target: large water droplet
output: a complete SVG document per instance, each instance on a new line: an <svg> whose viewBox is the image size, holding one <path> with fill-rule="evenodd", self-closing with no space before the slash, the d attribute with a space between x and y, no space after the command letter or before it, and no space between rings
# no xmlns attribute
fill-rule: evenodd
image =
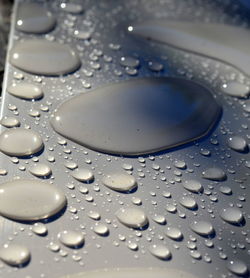
<svg viewBox="0 0 250 278"><path fill-rule="evenodd" d="M228 141L228 146L232 149L239 152L243 152L247 150L248 146L246 141L243 137L237 136L232 136L234 137L230 137Z"/></svg>
<svg viewBox="0 0 250 278"><path fill-rule="evenodd" d="M238 224L238 225L242 222L244 218L241 210L237 208L233 207L227 207L229 208L224 208L220 213L221 218L225 221L232 224Z"/></svg>
<svg viewBox="0 0 250 278"><path fill-rule="evenodd" d="M19 128L15 129L13 129L4 131L0 136L0 150L6 154L14 156L26 156L34 154L42 150L43 146L43 142L39 134L31 130Z"/></svg>
<svg viewBox="0 0 250 278"><path fill-rule="evenodd" d="M74 248L82 246L84 242L84 235L81 233L76 231L68 230L64 230L58 234L58 238L62 244L63 243L66 246L72 248Z"/></svg>
<svg viewBox="0 0 250 278"><path fill-rule="evenodd" d="M195 222L191 223L190 228L196 233L202 236L208 236L213 234L214 233L214 229L211 223L207 221L193 221Z"/></svg>
<svg viewBox="0 0 250 278"><path fill-rule="evenodd" d="M56 42L52 42L40 39L34 39L32 40L26 40L22 42L18 42L12 49L10 52L10 60L11 64L20 69L30 73L37 74L52 76L62 75L73 72L80 67L81 63L78 54L72 49L68 45L62 44Z"/></svg>
<svg viewBox="0 0 250 278"><path fill-rule="evenodd" d="M54 16L41 5L36 3L21 3L18 7L17 14L16 29L27 33L33 33L38 34L45 33L50 31L55 27L56 21Z"/></svg>
<svg viewBox="0 0 250 278"><path fill-rule="evenodd" d="M185 182L184 180L183 187L189 191L193 192L194 193L198 193L202 191L203 191L203 187L199 181L195 180L186 180Z"/></svg>
<svg viewBox="0 0 250 278"><path fill-rule="evenodd" d="M16 127L20 126L20 122L17 118L13 117L6 117L6 116L2 118L0 122L1 125L9 128Z"/></svg>
<svg viewBox="0 0 250 278"><path fill-rule="evenodd" d="M123 208L119 209L116 213L116 216L120 222L128 227L133 228L141 228L145 227L148 223L148 219L146 215L143 210L136 208L131 207L129 208Z"/></svg>
<svg viewBox="0 0 250 278"><path fill-rule="evenodd" d="M195 200L196 199L191 198L193 197L183 196L179 201L182 206L188 209L195 209L197 208L197 204Z"/></svg>
<svg viewBox="0 0 250 278"><path fill-rule="evenodd" d="M20 83L18 84L13 84L7 88L8 93L15 96L19 98L30 100L35 99L39 99L43 97L43 92L40 87L37 86L33 84L27 83Z"/></svg>
<svg viewBox="0 0 250 278"><path fill-rule="evenodd" d="M250 93L250 89L249 87L245 85L235 81L231 81L231 82L226 83L222 85L222 91L226 94L235 97L242 98L246 98Z"/></svg>
<svg viewBox="0 0 250 278"><path fill-rule="evenodd" d="M153 77L127 81L103 87L89 93L81 94L67 101L58 108L51 120L51 124L56 131L62 135L82 145L104 152L119 154L134 155L150 153L182 144L200 137L206 134L217 120L221 110L208 90L201 86L195 83L184 79L174 78L154 78Z"/></svg>
<svg viewBox="0 0 250 278"><path fill-rule="evenodd" d="M226 179L227 178L226 174L222 169L217 167L212 167L214 168L209 168L202 172L202 177L205 179L216 181L222 181Z"/></svg>
<svg viewBox="0 0 250 278"><path fill-rule="evenodd" d="M36 164L29 169L30 173L34 175L35 176L40 177L44 177L49 176L52 172L51 168L47 165L43 163L39 163L37 164Z"/></svg>
<svg viewBox="0 0 250 278"><path fill-rule="evenodd" d="M199 22L199 24L190 22L164 21L148 21L136 25L129 29L133 34L137 35L177 47L178 48L183 49L221 60L233 65L245 73L250 76L250 49L247 47L250 43L250 39L248 31L243 28L237 27L230 25L211 23L205 23Z"/></svg>
<svg viewBox="0 0 250 278"><path fill-rule="evenodd" d="M31 256L30 252L27 248L26 246L15 244L5 244L0 250L0 256L1 260L8 264L12 266L18 266L23 265L29 262Z"/></svg>
<svg viewBox="0 0 250 278"><path fill-rule="evenodd" d="M228 269L233 273L239 276L243 276L247 274L249 272L248 269L247 265L243 262L239 260L230 260L227 265Z"/></svg>
<svg viewBox="0 0 250 278"><path fill-rule="evenodd" d="M48 183L43 182L36 180L15 180L0 184L0 214L6 217L16 220L32 221L35 220L44 219L54 215L60 211L65 207L66 203L66 198L63 192L55 186Z"/></svg>
<svg viewBox="0 0 250 278"><path fill-rule="evenodd" d="M150 253L156 257L163 260L166 260L171 258L171 253L169 249L165 246L164 245L154 244L155 245L151 245L149 248Z"/></svg>
<svg viewBox="0 0 250 278"><path fill-rule="evenodd" d="M118 173L113 173L105 176L102 180L103 184L109 188L110 188L117 191L124 192L130 191L136 188L137 187L137 183L135 178L125 172L120 172Z"/></svg>

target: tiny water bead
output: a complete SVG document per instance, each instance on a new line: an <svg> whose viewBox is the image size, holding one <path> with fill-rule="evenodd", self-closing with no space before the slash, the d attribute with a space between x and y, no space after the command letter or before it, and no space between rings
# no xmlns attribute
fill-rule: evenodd
<svg viewBox="0 0 250 278"><path fill-rule="evenodd" d="M150 253L154 256L160 259L165 260L170 259L171 257L171 253L169 249L165 246L164 245L154 244L155 245L151 245L149 248Z"/></svg>
<svg viewBox="0 0 250 278"><path fill-rule="evenodd" d="M209 168L202 172L202 176L205 180L206 179L214 181L224 181L227 177L226 173L220 168L216 167L211 167L213 168Z"/></svg>
<svg viewBox="0 0 250 278"><path fill-rule="evenodd" d="M198 234L202 236L209 236L213 234L214 233L214 229L211 223L207 221L194 221L194 222L190 224L190 226L191 230Z"/></svg>
<svg viewBox="0 0 250 278"><path fill-rule="evenodd" d="M109 174L103 177L102 182L105 186L116 191L125 192L131 191L137 187L137 183L135 178L131 175L130 175L125 172L119 172L115 173Z"/></svg>
<svg viewBox="0 0 250 278"><path fill-rule="evenodd" d="M246 140L243 137L239 136L233 136L228 139L228 146L232 149L238 152L243 152L247 150L248 149L248 145Z"/></svg>
<svg viewBox="0 0 250 278"><path fill-rule="evenodd" d="M81 247L83 244L85 239L83 234L79 232L70 230L64 230L58 234L58 238L61 243L68 247L73 248Z"/></svg>
<svg viewBox="0 0 250 278"><path fill-rule="evenodd" d="M144 211L140 209L131 207L126 207L128 208L123 208L119 209L116 213L116 216L121 223L128 227L133 228L144 228L149 222L147 217Z"/></svg>
<svg viewBox="0 0 250 278"><path fill-rule="evenodd" d="M42 150L44 145L42 139L38 133L32 130L20 128L15 128L17 129L13 129L7 130L0 134L0 150L4 153L8 155L15 156L26 156L34 154Z"/></svg>
<svg viewBox="0 0 250 278"><path fill-rule="evenodd" d="M250 69L249 65L250 61L250 51L247 47L250 43L249 32L247 29L230 25L223 24L198 22L200 23L184 21L152 20L150 21L142 22L128 28L131 34L156 41L189 51L220 60L229 63L242 71L250 77Z"/></svg>
<svg viewBox="0 0 250 278"><path fill-rule="evenodd" d="M77 53L69 46L65 44L61 44L56 42L52 42L41 39L32 39L21 42L17 42L10 52L10 63L14 66L20 69L33 74L43 75L50 76L57 76L62 75L73 72L79 68L81 64L80 59Z"/></svg>
<svg viewBox="0 0 250 278"><path fill-rule="evenodd" d="M8 87L7 89L8 93L16 97L23 99L30 100L34 99L38 99L42 98L44 94L42 90L39 86L29 83L25 83L25 82L23 83L13 84Z"/></svg>
<svg viewBox="0 0 250 278"><path fill-rule="evenodd" d="M218 119L221 109L209 91L205 88L198 84L188 80L178 78L162 77L163 78L150 77L126 81L102 87L90 92L73 97L64 103L55 111L51 120L52 127L60 134L84 146L100 151L115 154L136 155L150 153L170 148L177 145L181 145L201 137L207 133Z"/></svg>
<svg viewBox="0 0 250 278"><path fill-rule="evenodd" d="M20 266L26 264L30 261L31 256L30 252L26 246L17 244L5 244L0 250L0 259L6 263L12 266Z"/></svg>
<svg viewBox="0 0 250 278"><path fill-rule="evenodd" d="M229 208L224 208L220 213L220 217L225 221L231 224L235 224L239 225L243 222L244 218L242 211L238 208L234 207L227 207Z"/></svg>
<svg viewBox="0 0 250 278"><path fill-rule="evenodd" d="M1 215L14 220L32 221L36 220L45 219L50 217L56 214L64 208L66 204L66 198L63 192L55 186L48 183L43 182L36 180L30 180L20 179L0 184L0 213Z"/></svg>
<svg viewBox="0 0 250 278"><path fill-rule="evenodd" d="M46 9L43 5L35 3L21 3L18 7L17 11L16 30L28 33L39 34L46 33L50 31L54 28L56 24L56 20L52 13L46 10Z"/></svg>
<svg viewBox="0 0 250 278"><path fill-rule="evenodd" d="M247 86L238 82L232 81L227 83L226 83L222 85L222 91L226 94L232 96L232 97L245 98L250 94L250 88Z"/></svg>

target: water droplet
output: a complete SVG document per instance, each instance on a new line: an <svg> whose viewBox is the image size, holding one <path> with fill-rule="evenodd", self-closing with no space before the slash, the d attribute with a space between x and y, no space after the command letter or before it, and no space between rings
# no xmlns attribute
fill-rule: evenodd
<svg viewBox="0 0 250 278"><path fill-rule="evenodd" d="M243 261L237 260L230 260L227 265L228 269L233 273L239 276L241 276L246 275L249 271L247 266Z"/></svg>
<svg viewBox="0 0 250 278"><path fill-rule="evenodd" d="M150 253L156 257L163 260L166 260L171 258L171 253L169 249L165 246L164 245L154 244L155 245L151 245L149 248Z"/></svg>
<svg viewBox="0 0 250 278"><path fill-rule="evenodd" d="M41 177L45 177L51 175L52 172L50 167L48 165L41 163L37 163L39 164L36 164L29 169L30 173L34 175L34 176Z"/></svg>
<svg viewBox="0 0 250 278"><path fill-rule="evenodd" d="M225 24L205 23L199 22L199 24L190 22L172 21L159 21L149 21L138 24L128 29L133 34L177 47L183 49L220 60L224 61L234 66L250 76L250 71L249 67L250 59L250 51L246 46L250 44L250 39L248 35L248 31L243 28Z"/></svg>
<svg viewBox="0 0 250 278"><path fill-rule="evenodd" d="M181 169L185 169L186 168L186 164L185 161L178 161L177 159L174 163L174 166L177 168Z"/></svg>
<svg viewBox="0 0 250 278"><path fill-rule="evenodd" d="M231 207L227 207L229 208L224 208L220 213L221 218L225 221L231 224L238 224L238 225L242 222L244 218L241 210L237 208Z"/></svg>
<svg viewBox="0 0 250 278"><path fill-rule="evenodd" d="M0 122L2 126L9 128L15 127L19 127L20 126L20 122L17 118L13 117L6 117L6 116L2 118Z"/></svg>
<svg viewBox="0 0 250 278"><path fill-rule="evenodd" d="M179 229L175 227L167 227L167 229L165 231L166 236L170 238L170 239L177 240L181 240L183 239L183 235L180 229Z"/></svg>
<svg viewBox="0 0 250 278"><path fill-rule="evenodd" d="M94 178L94 176L92 172L92 171L89 170L84 168L78 168L71 172L72 177L79 181L89 183L87 182L92 182Z"/></svg>
<svg viewBox="0 0 250 278"><path fill-rule="evenodd" d="M211 223L207 221L194 221L190 226L191 230L198 234L202 236L208 236L213 234L214 233L214 229Z"/></svg>
<svg viewBox="0 0 250 278"><path fill-rule="evenodd" d="M32 227L32 231L36 234L40 236L42 236L46 235L48 231L46 226L42 223L35 223Z"/></svg>
<svg viewBox="0 0 250 278"><path fill-rule="evenodd" d="M222 85L222 91L226 94L234 97L245 98L250 94L250 90L248 86L245 85L238 82L232 81L227 83L226 83Z"/></svg>
<svg viewBox="0 0 250 278"><path fill-rule="evenodd" d="M105 236L109 234L109 230L107 226L103 224L99 224L99 223L95 225L94 228L94 232L99 235L101 236Z"/></svg>
<svg viewBox="0 0 250 278"><path fill-rule="evenodd" d="M12 65L20 69L30 73L37 74L53 76L61 75L73 72L80 67L81 63L78 54L66 44L61 44L56 42L52 42L40 39L35 39L31 40L26 40L22 42L18 42L12 49L10 52L10 61Z"/></svg>
<svg viewBox="0 0 250 278"><path fill-rule="evenodd" d="M208 90L193 82L187 80L176 78L155 78L154 77L127 81L99 88L92 92L79 95L62 104L55 112L51 120L52 127L60 134L80 144L100 151L117 154L135 155L149 153L172 147L176 145L180 145L200 137L207 133L218 118L221 110Z"/></svg>
<svg viewBox="0 0 250 278"><path fill-rule="evenodd" d="M68 230L64 230L58 234L58 238L62 244L63 244L68 247L73 248L81 247L83 245L84 241L84 235L81 233L76 231Z"/></svg>
<svg viewBox="0 0 250 278"><path fill-rule="evenodd" d="M16 180L7 182L0 185L0 214L6 217L16 220L30 221L48 218L54 215L60 211L65 207L66 203L66 198L62 191L55 186L48 183L43 182L36 180Z"/></svg>
<svg viewBox="0 0 250 278"><path fill-rule="evenodd" d="M243 152L247 150L248 146L246 141L243 137L237 136L233 136L228 139L228 146L232 149L239 152Z"/></svg>
<svg viewBox="0 0 250 278"><path fill-rule="evenodd" d="M0 256L1 260L8 264L12 266L19 266L28 263L31 257L30 251L28 250L26 246L15 244L5 244L0 250Z"/></svg>
<svg viewBox="0 0 250 278"><path fill-rule="evenodd" d="M55 17L41 5L36 3L21 3L18 7L17 14L16 29L23 32L37 34L46 33L50 31L55 27L56 21Z"/></svg>
<svg viewBox="0 0 250 278"><path fill-rule="evenodd" d="M134 190L137 186L137 184L136 180L133 176L128 174L125 172L116 172L118 173L114 173L106 175L102 180L103 184L109 188L121 192L126 192Z"/></svg>
<svg viewBox="0 0 250 278"><path fill-rule="evenodd" d="M194 193L198 193L203 191L203 187L199 181L195 180L186 180L185 182L184 180L183 187L189 191L193 192Z"/></svg>
<svg viewBox="0 0 250 278"><path fill-rule="evenodd" d="M197 204L195 200L196 199L191 198L193 197L183 196L185 197L182 197L179 201L182 206L189 209L195 209L197 208Z"/></svg>
<svg viewBox="0 0 250 278"><path fill-rule="evenodd" d="M151 71L155 72L159 72L162 71L164 67L161 63L155 61L151 61L148 63L148 67Z"/></svg>
<svg viewBox="0 0 250 278"><path fill-rule="evenodd" d="M159 224L164 225L166 224L166 220L165 216L161 215L154 215L152 218L155 222Z"/></svg>
<svg viewBox="0 0 250 278"><path fill-rule="evenodd" d="M227 195L231 195L232 193L232 189L230 187L226 186L220 186L220 188L219 188L222 193Z"/></svg>
<svg viewBox="0 0 250 278"><path fill-rule="evenodd" d="M213 167L214 168L209 168L202 172L202 177L205 179L216 181L222 181L226 179L227 178L226 174L221 168Z"/></svg>
<svg viewBox="0 0 250 278"><path fill-rule="evenodd" d="M137 59L130 56L123 56L122 58L121 56L120 63L121 65L125 67L137 68L140 64L140 61Z"/></svg>
<svg viewBox="0 0 250 278"><path fill-rule="evenodd" d="M67 161L64 165L65 167L71 170L73 170L77 168L78 167L77 163L76 163L72 161Z"/></svg>
<svg viewBox="0 0 250 278"><path fill-rule="evenodd" d="M81 5L73 3L68 3L62 2L60 6L63 11L74 14L79 14L83 12L83 7Z"/></svg>
<svg viewBox="0 0 250 278"><path fill-rule="evenodd" d="M89 217L94 220L100 220L101 216L99 212L95 211L90 211L88 214Z"/></svg>
<svg viewBox="0 0 250 278"><path fill-rule="evenodd" d="M0 150L4 153L8 155L15 156L26 156L34 154L40 151L43 147L43 142L39 134L34 131L21 128L16 128L18 129L13 129L4 131L0 136Z"/></svg>
<svg viewBox="0 0 250 278"><path fill-rule="evenodd" d="M33 84L27 83L21 83L17 84L13 84L7 88L8 93L16 97L23 99L30 100L35 99L39 99L43 97L43 92L41 88Z"/></svg>
<svg viewBox="0 0 250 278"><path fill-rule="evenodd" d="M136 208L130 207L127 208L123 208L119 209L116 213L116 216L121 223L128 227L133 228L141 228L145 227L148 223L148 219L146 215L143 210Z"/></svg>

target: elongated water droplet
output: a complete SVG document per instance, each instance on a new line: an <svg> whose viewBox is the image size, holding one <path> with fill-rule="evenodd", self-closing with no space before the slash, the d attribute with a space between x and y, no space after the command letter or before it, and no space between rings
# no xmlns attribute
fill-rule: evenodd
<svg viewBox="0 0 250 278"><path fill-rule="evenodd" d="M43 182L36 180L15 180L0 184L0 214L6 217L16 220L32 221L35 220L44 219L53 216L64 208L66 204L66 198L63 192L55 186L48 183Z"/></svg>
<svg viewBox="0 0 250 278"><path fill-rule="evenodd" d="M103 224L96 224L94 227L94 232L99 235L101 236L105 236L109 234L109 230L107 226Z"/></svg>
<svg viewBox="0 0 250 278"><path fill-rule="evenodd" d="M249 271L247 266L243 261L237 260L230 260L227 265L228 269L233 273L239 276L243 276L247 274Z"/></svg>
<svg viewBox="0 0 250 278"><path fill-rule="evenodd" d="M184 180L183 187L189 191L193 192L194 193L198 193L202 191L203 191L203 187L199 181L195 180L186 180L185 182Z"/></svg>
<svg viewBox="0 0 250 278"><path fill-rule="evenodd" d="M174 21L153 20L137 24L133 27L129 27L129 31L133 34L174 46L178 48L208 56L228 63L236 67L245 73L250 76L250 49L246 46L250 44L250 38L248 34L248 31L243 28L225 24L207 23L198 22L199 24L190 22Z"/></svg>
<svg viewBox="0 0 250 278"><path fill-rule="evenodd" d="M220 217L225 221L231 224L238 224L238 225L242 222L244 218L241 210L237 208L233 207L227 207L229 208L224 208L220 213Z"/></svg>
<svg viewBox="0 0 250 278"><path fill-rule="evenodd" d="M132 208L123 208L119 209L116 213L116 216L121 223L131 228L141 228L145 227L148 223L148 219L144 211L140 209L131 207Z"/></svg>
<svg viewBox="0 0 250 278"><path fill-rule="evenodd" d="M228 139L228 146L232 149L239 152L243 152L247 150L248 146L246 141L243 137L237 136L233 136Z"/></svg>
<svg viewBox="0 0 250 278"><path fill-rule="evenodd" d="M93 181L94 177L93 172L89 170L84 168L78 168L71 173L72 177L73 177L77 180L83 182L89 182Z"/></svg>
<svg viewBox="0 0 250 278"><path fill-rule="evenodd" d="M227 178L226 174L222 169L217 167L212 167L214 168L209 168L202 172L202 177L205 179L216 181L222 181L226 179Z"/></svg>
<svg viewBox="0 0 250 278"><path fill-rule="evenodd" d="M149 248L150 253L156 257L163 260L166 260L171 258L171 253L169 249L165 246L164 245L154 244L155 245L151 245Z"/></svg>
<svg viewBox="0 0 250 278"><path fill-rule="evenodd" d="M154 77L127 81L99 88L93 92L82 94L71 99L60 106L55 112L51 120L52 127L60 134L80 144L100 151L118 154L135 155L155 152L160 150L169 148L176 145L180 145L192 140L199 138L207 133L218 118L221 110L208 90L201 86L193 82L187 80L176 78L155 78Z"/></svg>
<svg viewBox="0 0 250 278"><path fill-rule="evenodd" d="M214 229L211 223L207 221L194 221L190 226L191 229L196 233L202 236L208 236L213 234L214 233Z"/></svg>
<svg viewBox="0 0 250 278"><path fill-rule="evenodd" d="M226 83L222 85L222 91L226 94L234 97L245 98L250 94L250 88L247 86L243 84L233 81Z"/></svg>
<svg viewBox="0 0 250 278"><path fill-rule="evenodd" d="M56 21L55 17L53 16L51 12L47 11L44 7L45 6L35 3L21 3L18 7L17 14L16 29L23 32L37 34L46 33L50 31L55 27Z"/></svg>
<svg viewBox="0 0 250 278"><path fill-rule="evenodd" d="M17 118L13 117L3 117L0 122L2 126L4 126L8 128L16 127L20 126L20 122Z"/></svg>
<svg viewBox="0 0 250 278"><path fill-rule="evenodd" d="M179 201L182 206L189 209L195 209L197 208L197 204L195 200L195 199L192 198L187 196L183 196L185 197L182 197Z"/></svg>
<svg viewBox="0 0 250 278"><path fill-rule="evenodd" d="M179 240L183 239L183 235L180 229L179 229L175 227L167 227L167 229L165 231L166 236L170 238L171 239L175 240Z"/></svg>
<svg viewBox="0 0 250 278"><path fill-rule="evenodd" d="M50 167L48 165L41 163L37 163L39 164L36 164L29 169L30 173L34 175L34 176L41 177L45 177L51 175L52 171Z"/></svg>
<svg viewBox="0 0 250 278"><path fill-rule="evenodd" d="M26 246L15 244L5 244L0 250L0 256L1 260L8 264L12 266L18 266L23 265L29 262L31 256L30 252Z"/></svg>
<svg viewBox="0 0 250 278"><path fill-rule="evenodd" d="M137 187L137 183L135 178L131 175L130 175L125 172L117 172L119 173L114 173L106 175L102 180L103 184L109 188L110 188L117 191L123 192L127 192L132 190L136 188Z"/></svg>
<svg viewBox="0 0 250 278"><path fill-rule="evenodd" d="M63 243L66 246L72 248L74 248L82 246L84 242L84 235L81 233L76 231L68 230L64 230L58 234L58 238L62 244Z"/></svg>
<svg viewBox="0 0 250 278"><path fill-rule="evenodd" d="M81 5L73 3L69 3L63 2L60 6L63 11L74 14L78 14L83 12L83 7Z"/></svg>
<svg viewBox="0 0 250 278"><path fill-rule="evenodd" d="M18 129L13 129L4 131L0 136L0 150L4 153L13 156L26 156L34 154L42 150L43 146L43 142L39 134L34 131L26 129L20 128L16 128Z"/></svg>
<svg viewBox="0 0 250 278"><path fill-rule="evenodd" d="M35 99L39 99L43 97L43 92L41 88L33 84L27 83L21 83L17 84L13 84L7 88L8 93L16 97L23 99L30 100Z"/></svg>
<svg viewBox="0 0 250 278"><path fill-rule="evenodd" d="M26 40L22 42L18 42L12 49L10 52L10 63L14 66L20 69L30 73L44 75L50 75L54 76L61 75L73 72L80 67L81 63L78 54L72 49L68 45L60 44L56 42L52 42L40 39L35 39L31 40Z"/></svg>
<svg viewBox="0 0 250 278"><path fill-rule="evenodd" d="M40 236L42 236L46 235L48 231L46 225L42 223L35 223L32 227L32 231L36 234Z"/></svg>

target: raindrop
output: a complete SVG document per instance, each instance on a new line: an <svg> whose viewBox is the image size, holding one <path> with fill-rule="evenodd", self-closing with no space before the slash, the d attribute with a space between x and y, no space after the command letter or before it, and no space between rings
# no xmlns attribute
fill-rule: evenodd
<svg viewBox="0 0 250 278"><path fill-rule="evenodd" d="M183 239L183 235L180 229L179 229L175 227L167 227L167 229L165 231L166 236L173 240L181 240Z"/></svg>
<svg viewBox="0 0 250 278"><path fill-rule="evenodd" d="M194 221L190 226L191 230L198 234L202 236L208 236L213 234L214 233L214 229L211 223L207 221Z"/></svg>
<svg viewBox="0 0 250 278"><path fill-rule="evenodd" d="M58 238L61 243L68 247L73 248L81 247L83 245L84 241L84 235L81 233L76 231L68 230L64 230L58 234Z"/></svg>
<svg viewBox="0 0 250 278"><path fill-rule="evenodd" d="M232 149L239 152L243 152L247 150L248 146L246 141L243 137L237 136L233 136L228 139L228 146Z"/></svg>
<svg viewBox="0 0 250 278"><path fill-rule="evenodd" d="M56 214L64 208L67 202L64 193L55 186L48 183L43 182L36 180L16 180L7 182L0 185L0 215L16 220L30 221L48 218Z"/></svg>
<svg viewBox="0 0 250 278"><path fill-rule="evenodd" d="M45 177L51 175L52 171L50 167L48 165L41 163L37 163L39 164L36 164L29 169L30 173L34 175L34 176L41 177Z"/></svg>
<svg viewBox="0 0 250 278"><path fill-rule="evenodd" d="M225 221L231 224L237 224L239 225L244 219L242 212L240 209L232 207L227 207L229 208L224 208L220 213L220 217Z"/></svg>
<svg viewBox="0 0 250 278"><path fill-rule="evenodd" d="M92 171L89 170L84 168L78 168L76 169L71 173L72 177L79 181L88 183L93 181L94 180L94 176L92 172Z"/></svg>
<svg viewBox="0 0 250 278"><path fill-rule="evenodd" d="M243 262L239 260L230 260L229 262L228 260L227 266L230 271L235 274L239 276L243 276L247 274L249 272L248 269L247 265Z"/></svg>
<svg viewBox="0 0 250 278"><path fill-rule="evenodd" d="M35 223L32 227L32 231L36 234L40 236L42 236L46 235L48 231L46 226L42 223Z"/></svg>
<svg viewBox="0 0 250 278"><path fill-rule="evenodd" d="M182 206L188 209L195 209L197 208L197 204L195 200L192 198L187 196L183 196L185 197L182 197L179 201Z"/></svg>
<svg viewBox="0 0 250 278"><path fill-rule="evenodd" d="M69 3L63 2L60 6L63 11L74 14L79 14L83 12L83 7L81 5L73 3Z"/></svg>
<svg viewBox="0 0 250 278"><path fill-rule="evenodd" d="M13 84L7 88L8 93L16 97L23 99L30 100L35 99L39 99L43 97L43 92L41 88L33 84L27 83L21 83L17 84Z"/></svg>
<svg viewBox="0 0 250 278"><path fill-rule="evenodd" d="M133 176L128 174L125 172L119 172L115 173L109 174L103 177L102 182L105 186L112 189L116 191L122 192L126 192L134 190L136 187L137 189L137 184L136 180Z"/></svg>
<svg viewBox="0 0 250 278"><path fill-rule="evenodd" d="M185 182L184 180L183 187L189 191L193 192L194 193L198 193L203 191L203 187L199 181L195 180L186 180Z"/></svg>
<svg viewBox="0 0 250 278"><path fill-rule="evenodd" d="M30 252L26 246L15 244L5 244L0 250L0 256L1 260L8 264L12 266L20 266L26 264L30 261L31 256Z"/></svg>
<svg viewBox="0 0 250 278"><path fill-rule="evenodd" d="M235 81L231 81L231 82L226 83L222 85L222 91L226 94L235 97L241 98L245 98L250 94L250 90L248 86L245 85Z"/></svg>
<svg viewBox="0 0 250 278"><path fill-rule="evenodd" d="M122 58L121 56L120 63L121 65L125 67L128 67L135 68L139 67L140 63L141 62L137 59L129 56L123 56Z"/></svg>
<svg viewBox="0 0 250 278"><path fill-rule="evenodd" d="M202 177L205 179L216 181L222 181L226 179L227 178L226 174L221 168L213 167L214 168L209 168L202 172Z"/></svg>
<svg viewBox="0 0 250 278"><path fill-rule="evenodd" d="M103 224L99 224L99 223L95 225L94 228L94 232L99 235L101 236L105 236L109 234L109 230L107 226Z"/></svg>
<svg viewBox="0 0 250 278"><path fill-rule="evenodd" d="M21 128L16 128L18 129L13 129L4 131L0 136L0 150L4 153L8 155L15 156L26 156L34 154L42 150L43 146L43 142L39 134L34 131Z"/></svg>
<svg viewBox="0 0 250 278"><path fill-rule="evenodd" d="M151 245L149 248L150 253L156 257L163 260L166 260L171 258L171 253L169 249L165 246L164 245L154 244L155 245Z"/></svg>
<svg viewBox="0 0 250 278"><path fill-rule="evenodd" d="M9 128L15 127L19 127L20 126L20 122L17 118L13 117L8 117L6 116L2 118L0 122L2 126Z"/></svg>

